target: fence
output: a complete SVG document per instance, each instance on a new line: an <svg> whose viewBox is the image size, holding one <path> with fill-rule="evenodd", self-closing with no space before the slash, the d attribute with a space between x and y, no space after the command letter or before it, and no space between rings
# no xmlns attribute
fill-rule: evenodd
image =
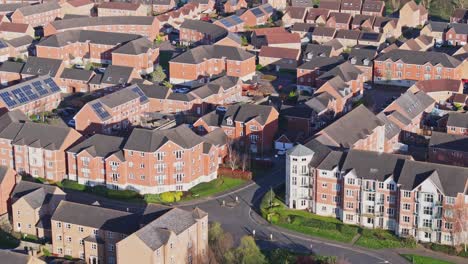
<svg viewBox="0 0 468 264"><path fill-rule="evenodd" d="M252 180L252 172L250 171L244 171L236 169L232 170L231 168L227 167L220 167L218 170L218 175L224 176L232 178L236 178L246 180Z"/></svg>

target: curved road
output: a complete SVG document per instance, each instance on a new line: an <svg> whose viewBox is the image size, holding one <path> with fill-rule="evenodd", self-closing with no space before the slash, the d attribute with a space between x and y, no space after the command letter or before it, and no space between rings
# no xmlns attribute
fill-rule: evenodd
<svg viewBox="0 0 468 264"><path fill-rule="evenodd" d="M210 221L220 222L225 230L233 235L235 241L239 241L242 236L247 235L252 235L255 229L255 237L259 246L264 249L285 248L301 252L312 252L321 255L333 255L347 260L353 263L367 264L384 263L408 263L397 255L390 252L379 252L372 250L356 247L348 244L336 242L332 243L318 238L314 238L290 231L271 225L253 210L265 193L272 187L274 187L284 182L284 168L280 165L267 175L264 176L257 181L230 193L218 196L212 199L205 201L195 201L181 205L184 208L192 208L196 206L204 210L209 213ZM239 202L234 206L237 195ZM270 241L270 235L274 237ZM222 205L224 200L225 206Z"/></svg>

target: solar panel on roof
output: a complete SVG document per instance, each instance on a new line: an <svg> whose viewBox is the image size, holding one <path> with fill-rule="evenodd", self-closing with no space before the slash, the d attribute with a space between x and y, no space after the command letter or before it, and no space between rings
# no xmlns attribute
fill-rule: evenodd
<svg viewBox="0 0 468 264"><path fill-rule="evenodd" d="M140 96L140 102L142 103L148 101L148 98L147 97L140 88L136 87L131 90L136 93Z"/></svg>
<svg viewBox="0 0 468 264"><path fill-rule="evenodd" d="M24 95L23 91L18 88L16 89L11 91L16 98L20 103L27 103L29 101L25 94Z"/></svg>
<svg viewBox="0 0 468 264"><path fill-rule="evenodd" d="M241 24L239 23L243 23L243 21L239 16L233 15L232 17L231 15L231 19L235 22Z"/></svg>
<svg viewBox="0 0 468 264"><path fill-rule="evenodd" d="M39 94L39 95L43 96L47 94L49 92L44 88L42 83L38 81L36 81L32 83L33 86Z"/></svg>
<svg viewBox="0 0 468 264"><path fill-rule="evenodd" d="M263 16L263 11L259 8L258 7L256 8L251 9L251 11L255 16L260 17L258 16Z"/></svg>
<svg viewBox="0 0 468 264"><path fill-rule="evenodd" d="M231 23L227 20L226 19L223 19L219 21L225 26L228 27L232 27L233 26L232 23Z"/></svg>
<svg viewBox="0 0 468 264"><path fill-rule="evenodd" d="M39 98L39 96L35 93L33 91L31 86L29 85L28 85L21 87L21 88L26 95L30 100L34 100Z"/></svg>
<svg viewBox="0 0 468 264"><path fill-rule="evenodd" d="M93 109L94 109L97 114L101 119L105 119L109 117L110 117L109 113L104 109L102 104L99 102L92 104Z"/></svg>
<svg viewBox="0 0 468 264"><path fill-rule="evenodd" d="M0 42L0 48L4 48L9 46L5 43L6 42L1 41Z"/></svg>
<svg viewBox="0 0 468 264"><path fill-rule="evenodd" d="M50 87L52 92L59 92L61 90L57 85L52 79L53 78L48 78L43 81Z"/></svg>
<svg viewBox="0 0 468 264"><path fill-rule="evenodd" d="M261 7L268 13L272 13L273 11L273 10L272 6L269 5L265 5Z"/></svg>
<svg viewBox="0 0 468 264"><path fill-rule="evenodd" d="M17 104L16 103L14 100L13 101L9 93L7 92L2 92L1 94L0 92L0 96L7 105L8 107L12 107Z"/></svg>

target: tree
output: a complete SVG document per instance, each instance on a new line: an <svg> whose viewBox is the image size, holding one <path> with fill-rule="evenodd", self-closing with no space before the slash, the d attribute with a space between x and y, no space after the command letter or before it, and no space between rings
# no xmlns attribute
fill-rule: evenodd
<svg viewBox="0 0 468 264"><path fill-rule="evenodd" d="M210 261L210 263L215 263L215 261L218 263L226 263L225 258L231 250L233 246L233 239L231 234L224 231L221 226L220 222L215 222L210 226L208 234L209 245L212 252L213 261Z"/></svg>
<svg viewBox="0 0 468 264"><path fill-rule="evenodd" d="M467 252L468 240L468 207L465 205L463 200L457 202L453 205L444 208L444 213L443 217L445 222L452 223L452 233L451 231L453 246L459 244L464 246L464 251Z"/></svg>
<svg viewBox="0 0 468 264"><path fill-rule="evenodd" d="M401 4L401 0L391 0L391 5L393 9L393 11L395 11L399 9Z"/></svg>
<svg viewBox="0 0 468 264"><path fill-rule="evenodd" d="M247 170L249 166L250 157L250 153L247 148L244 148L241 154L241 168L243 172Z"/></svg>
<svg viewBox="0 0 468 264"><path fill-rule="evenodd" d="M231 139L228 138L227 143L227 149L228 163L231 169L232 170L236 169L238 163L239 157L239 155L237 151L235 142Z"/></svg>
<svg viewBox="0 0 468 264"><path fill-rule="evenodd" d="M243 46L247 46L248 45L248 41L246 37L245 36L241 36L240 40L241 38L241 45Z"/></svg>
<svg viewBox="0 0 468 264"><path fill-rule="evenodd" d="M235 250L234 255L236 259L236 263L245 264L266 264L267 262L265 257L261 252L252 236L244 236L241 240L239 247Z"/></svg>
<svg viewBox="0 0 468 264"><path fill-rule="evenodd" d="M159 64L154 71L150 74L150 78L153 82L157 82L159 83L165 80L167 76L166 75L163 69Z"/></svg>

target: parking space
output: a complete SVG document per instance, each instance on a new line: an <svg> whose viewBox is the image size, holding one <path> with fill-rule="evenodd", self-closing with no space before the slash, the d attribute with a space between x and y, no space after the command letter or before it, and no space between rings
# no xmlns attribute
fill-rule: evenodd
<svg viewBox="0 0 468 264"><path fill-rule="evenodd" d="M374 84L371 89L365 89L364 94L364 104L375 113L377 113L381 111L408 89L407 87L395 86L390 85Z"/></svg>

